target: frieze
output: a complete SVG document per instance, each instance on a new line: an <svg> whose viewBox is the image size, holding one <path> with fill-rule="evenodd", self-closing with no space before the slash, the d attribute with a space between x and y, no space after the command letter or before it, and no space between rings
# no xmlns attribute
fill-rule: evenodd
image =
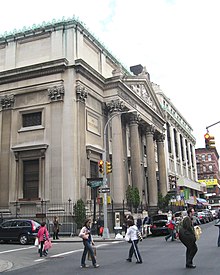
<svg viewBox="0 0 220 275"><path fill-rule="evenodd" d="M126 93L122 91L118 91L118 95L133 107L136 109L136 105L135 101L130 98Z"/></svg>
<svg viewBox="0 0 220 275"><path fill-rule="evenodd" d="M14 95L6 95L3 97L1 97L1 102L2 110L12 109L14 106L15 99Z"/></svg>
<svg viewBox="0 0 220 275"><path fill-rule="evenodd" d="M81 83L77 82L76 86L76 90L77 100L80 101L85 102L85 100L87 97L88 93L87 88L83 85Z"/></svg>
<svg viewBox="0 0 220 275"><path fill-rule="evenodd" d="M131 85L130 86L131 90L134 92L141 98L155 111L157 111L156 105L154 103L151 97L147 91L144 85L142 84L133 84Z"/></svg>
<svg viewBox="0 0 220 275"><path fill-rule="evenodd" d="M53 103L55 101L59 101L63 100L64 94L64 86L62 85L60 86L56 86L49 88L48 89L48 95Z"/></svg>

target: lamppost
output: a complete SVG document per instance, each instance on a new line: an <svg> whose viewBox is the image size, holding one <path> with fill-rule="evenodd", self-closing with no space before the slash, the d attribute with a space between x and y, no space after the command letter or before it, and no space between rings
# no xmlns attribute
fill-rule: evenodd
<svg viewBox="0 0 220 275"><path fill-rule="evenodd" d="M106 160L106 149L107 139L106 141L107 135L107 127L110 121L115 117L126 113L130 113L137 112L136 110L127 110L129 111L124 111L113 114L107 121L104 127L104 135L103 133L104 141L104 145L103 160L104 164L103 179L103 187L106 188L107 186ZM104 217L104 226L103 235L103 239L107 239L110 238L109 233L107 215L107 193L104 193L103 211Z"/></svg>

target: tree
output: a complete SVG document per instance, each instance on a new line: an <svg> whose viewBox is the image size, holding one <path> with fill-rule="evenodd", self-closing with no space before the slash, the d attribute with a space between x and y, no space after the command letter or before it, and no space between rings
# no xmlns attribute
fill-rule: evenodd
<svg viewBox="0 0 220 275"><path fill-rule="evenodd" d="M132 187L129 185L126 191L126 196L127 204L129 207L131 211L133 206L136 212L138 207L139 207L140 203L140 198L139 191L137 187Z"/></svg>
<svg viewBox="0 0 220 275"><path fill-rule="evenodd" d="M133 198L132 200L133 194L132 196L133 191L132 193L132 188L129 184L126 191L126 196L127 204L131 211L132 209L132 202Z"/></svg>
<svg viewBox="0 0 220 275"><path fill-rule="evenodd" d="M137 187L134 187L132 191L133 191L133 197L132 204L135 210L136 213L137 211L137 210L140 204L140 198L139 191Z"/></svg>
<svg viewBox="0 0 220 275"><path fill-rule="evenodd" d="M77 226L78 229L82 227L86 219L86 210L85 205L82 199L79 199L74 206L75 219Z"/></svg>
<svg viewBox="0 0 220 275"><path fill-rule="evenodd" d="M161 193L158 193L158 208L164 212L166 212L166 211L168 208L170 200L170 196L169 194L165 194L167 195L163 197Z"/></svg>

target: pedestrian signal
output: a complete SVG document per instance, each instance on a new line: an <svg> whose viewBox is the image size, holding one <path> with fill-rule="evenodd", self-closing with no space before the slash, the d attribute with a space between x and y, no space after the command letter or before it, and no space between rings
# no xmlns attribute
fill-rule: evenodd
<svg viewBox="0 0 220 275"><path fill-rule="evenodd" d="M107 161L106 164L106 172L107 174L112 173L112 167L111 163Z"/></svg>
<svg viewBox="0 0 220 275"><path fill-rule="evenodd" d="M214 136L212 136L208 133L207 132L204 136L205 140L205 145L206 149L210 149L215 148L215 140Z"/></svg>
<svg viewBox="0 0 220 275"><path fill-rule="evenodd" d="M99 167L99 173L103 174L104 172L104 161L102 160L100 160L98 165Z"/></svg>

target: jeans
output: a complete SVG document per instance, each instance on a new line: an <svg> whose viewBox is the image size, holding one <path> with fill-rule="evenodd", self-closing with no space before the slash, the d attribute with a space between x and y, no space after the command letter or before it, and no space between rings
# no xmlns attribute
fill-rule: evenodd
<svg viewBox="0 0 220 275"><path fill-rule="evenodd" d="M89 252L91 256L93 266L94 265L96 264L96 261L93 250L91 243L87 240L83 240L84 248L84 249L81 260L81 265L84 266L85 266L85 262L87 253Z"/></svg>
<svg viewBox="0 0 220 275"><path fill-rule="evenodd" d="M174 241L175 237L175 230L168 229L169 231L169 235L168 235L164 238L167 240L172 237L172 239L170 240Z"/></svg>

